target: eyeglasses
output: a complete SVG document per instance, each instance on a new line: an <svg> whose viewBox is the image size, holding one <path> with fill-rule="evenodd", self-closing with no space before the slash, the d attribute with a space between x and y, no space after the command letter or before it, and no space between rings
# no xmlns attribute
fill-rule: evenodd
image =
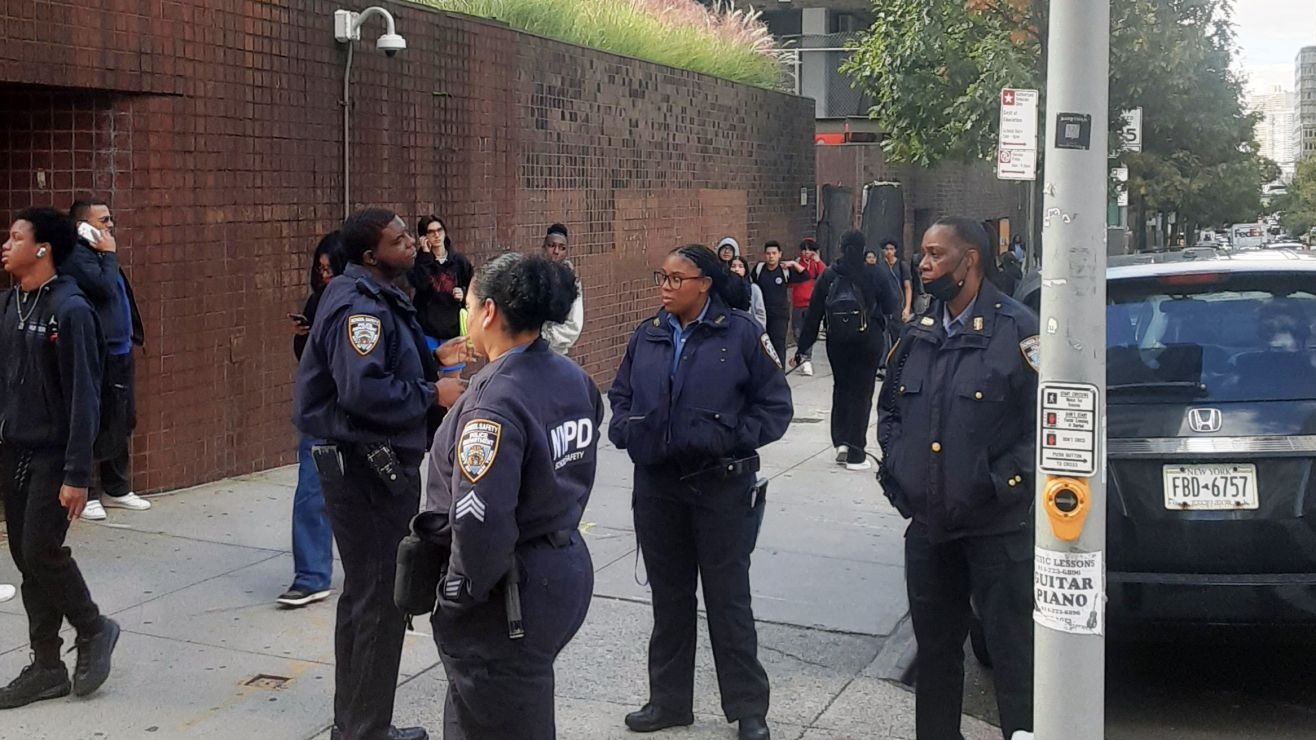
<svg viewBox="0 0 1316 740"><path fill-rule="evenodd" d="M661 287L665 284L669 284L674 289L680 289L684 280L696 280L701 279L706 276L684 276L677 274L670 274L659 271L654 271L653 276L655 286Z"/></svg>

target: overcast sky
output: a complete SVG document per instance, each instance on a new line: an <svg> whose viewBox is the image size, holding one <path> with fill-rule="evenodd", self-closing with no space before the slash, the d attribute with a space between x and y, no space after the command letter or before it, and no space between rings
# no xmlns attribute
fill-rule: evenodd
<svg viewBox="0 0 1316 740"><path fill-rule="evenodd" d="M1316 0L1235 0L1234 17L1240 48L1239 67L1249 78L1249 88L1254 91L1267 91L1277 85L1291 91L1294 84L1294 59L1301 46L1316 45Z"/></svg>

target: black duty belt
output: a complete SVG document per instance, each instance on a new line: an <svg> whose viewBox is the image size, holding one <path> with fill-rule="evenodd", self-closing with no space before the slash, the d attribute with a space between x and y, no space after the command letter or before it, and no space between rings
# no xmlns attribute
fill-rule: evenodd
<svg viewBox="0 0 1316 740"><path fill-rule="evenodd" d="M549 546L559 549L569 546L572 542L573 536L577 530L573 528L568 528L550 532L527 540L523 545L528 547Z"/></svg>
<svg viewBox="0 0 1316 740"><path fill-rule="evenodd" d="M758 454L752 454L747 456L709 459L689 465L676 465L675 470L681 481L689 483L704 480L718 480L734 478L749 474L757 473L760 468L760 459Z"/></svg>

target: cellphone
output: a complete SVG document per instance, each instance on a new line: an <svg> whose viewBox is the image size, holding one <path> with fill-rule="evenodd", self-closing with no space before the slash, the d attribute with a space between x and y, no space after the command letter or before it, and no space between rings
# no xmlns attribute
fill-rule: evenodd
<svg viewBox="0 0 1316 740"><path fill-rule="evenodd" d="M304 325L309 325L310 322L308 320L304 315L295 313L287 314L288 318L297 323Z"/></svg>
<svg viewBox="0 0 1316 740"><path fill-rule="evenodd" d="M101 235L99 230L86 221L81 221L78 225L77 229L80 236L94 246L100 239Z"/></svg>

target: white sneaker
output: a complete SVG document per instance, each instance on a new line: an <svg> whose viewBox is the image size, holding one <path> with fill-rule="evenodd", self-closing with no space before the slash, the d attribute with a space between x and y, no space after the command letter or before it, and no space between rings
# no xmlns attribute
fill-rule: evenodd
<svg viewBox="0 0 1316 740"><path fill-rule="evenodd" d="M802 363L800 367L800 371L801 375L806 376L814 376L814 371L811 362L806 360Z"/></svg>
<svg viewBox="0 0 1316 740"><path fill-rule="evenodd" d="M839 464L845 464L848 456L848 449L846 445L840 445L836 447L835 462Z"/></svg>
<svg viewBox="0 0 1316 740"><path fill-rule="evenodd" d="M101 502L104 507L113 508L120 508L138 511L143 511L151 508L151 503L135 494L134 492L131 492L119 497L107 495L102 496Z"/></svg>
<svg viewBox="0 0 1316 740"><path fill-rule="evenodd" d="M1016 730L1012 735L1011 740L1034 740L1034 733L1022 730Z"/></svg>
<svg viewBox="0 0 1316 740"><path fill-rule="evenodd" d="M82 520L97 521L105 520L107 516L100 501L88 501L81 515Z"/></svg>
<svg viewBox="0 0 1316 740"><path fill-rule="evenodd" d="M15 586L7 584L0 584L0 602L4 602L13 598L16 594L16 590Z"/></svg>
<svg viewBox="0 0 1316 740"><path fill-rule="evenodd" d="M865 458L862 462L856 463L851 463L847 462L845 466L848 471L863 471L872 469L873 466L871 461Z"/></svg>

